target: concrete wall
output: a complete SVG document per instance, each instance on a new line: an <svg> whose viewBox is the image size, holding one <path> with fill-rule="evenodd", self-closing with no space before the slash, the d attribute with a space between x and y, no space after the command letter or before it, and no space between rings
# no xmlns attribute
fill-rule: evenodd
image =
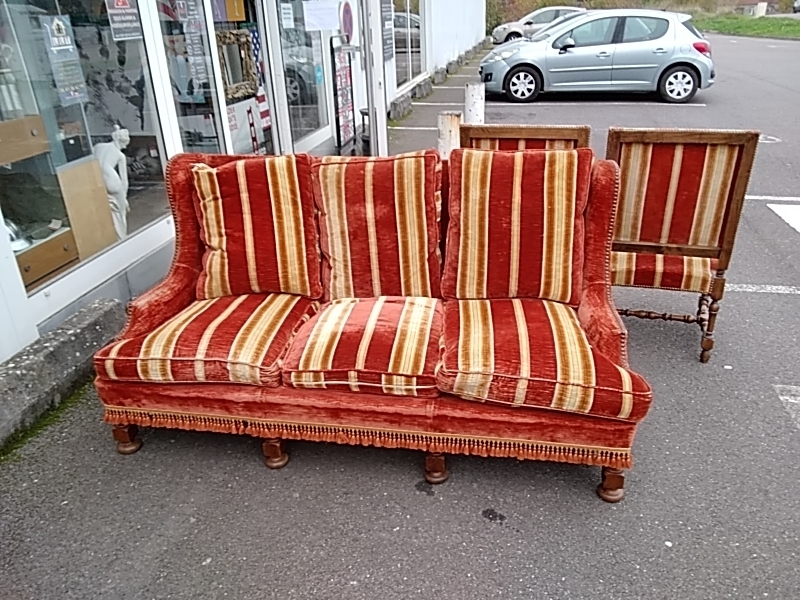
<svg viewBox="0 0 800 600"><path fill-rule="evenodd" d="M425 5L427 55L426 56L427 70L431 73L437 69L446 67L448 62L454 60L460 55L480 42L486 36L486 0L426 0Z"/></svg>

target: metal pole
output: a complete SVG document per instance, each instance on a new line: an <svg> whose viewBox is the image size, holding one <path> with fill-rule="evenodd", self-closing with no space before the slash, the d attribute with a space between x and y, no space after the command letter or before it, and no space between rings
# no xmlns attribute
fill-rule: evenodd
<svg viewBox="0 0 800 600"><path fill-rule="evenodd" d="M463 114L459 111L445 111L438 114L438 150L441 156L442 160L449 160L452 150L460 147L460 128Z"/></svg>
<svg viewBox="0 0 800 600"><path fill-rule="evenodd" d="M465 115L464 122L468 124L484 124L485 102L485 87L484 83L467 83L465 87Z"/></svg>

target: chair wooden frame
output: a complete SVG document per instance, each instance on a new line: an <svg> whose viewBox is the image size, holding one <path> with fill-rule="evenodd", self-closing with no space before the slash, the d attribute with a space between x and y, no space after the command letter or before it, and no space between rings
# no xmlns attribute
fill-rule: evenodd
<svg viewBox="0 0 800 600"><path fill-rule="evenodd" d="M760 132L754 131L705 130L688 130L609 128L608 135L606 158L617 162L622 168L623 178L626 170L622 164L623 145L630 143L657 144L661 143L674 144L729 145L740 146L739 163L736 179L731 182L731 190L724 210L719 243L715 246L697 246L681 244L661 244L613 240L612 250L616 252L671 255L717 259L717 264L708 293L701 294L696 315L680 315L641 310L620 309L620 315L649 319L671 320L698 324L702 332L700 361L705 363L709 360L714 344L714 332L726 281L726 273L728 269L757 147Z"/></svg>
<svg viewBox="0 0 800 600"><path fill-rule="evenodd" d="M575 144L575 148L589 148L591 130L590 126L575 126L571 125L557 126L533 125L504 125L494 124L474 125L462 124L460 128L460 140L462 148L473 148L473 141L483 139L505 139L528 140L561 141L571 141Z"/></svg>

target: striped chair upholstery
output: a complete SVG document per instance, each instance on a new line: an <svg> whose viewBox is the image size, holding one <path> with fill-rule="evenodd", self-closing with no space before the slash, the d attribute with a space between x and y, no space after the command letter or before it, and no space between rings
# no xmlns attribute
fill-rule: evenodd
<svg viewBox="0 0 800 600"><path fill-rule="evenodd" d="M611 260L612 285L635 287L643 287L695 292L703 294L710 293L714 276L718 263L716 259L686 256L625 252L613 252Z"/></svg>
<svg viewBox="0 0 800 600"><path fill-rule="evenodd" d="M648 411L652 394L650 387L640 376L614 363L590 345L573 309L565 304L535 299L451 300L445 303L442 365L439 370L437 379L440 389L466 399L528 407L537 407L635 421L641 420Z"/></svg>
<svg viewBox="0 0 800 600"><path fill-rule="evenodd" d="M589 126L553 126L531 125L501 125L497 124L483 125L469 125L465 124L460 127L461 148L496 150L566 150L589 147L589 143L591 130Z"/></svg>
<svg viewBox="0 0 800 600"><path fill-rule="evenodd" d="M206 249L203 259L203 270L197 282L197 298L202 300L241 294L285 293L317 298L322 295L318 250L318 239L311 182L311 158L306 155L270 157L257 157L238 160L213 168L204 164L196 164L193 168L197 217L200 224L200 235Z"/></svg>
<svg viewBox="0 0 800 600"><path fill-rule="evenodd" d="M135 382L228 382L269 387L280 386L280 361L285 354L295 333L318 309L318 303L307 298L285 294L250 294L197 301L146 335L118 340L95 354L94 363L99 379Z"/></svg>
<svg viewBox="0 0 800 600"><path fill-rule="evenodd" d="M441 162L437 151L429 150L381 158L343 157L325 157L315 162L313 169L315 198L320 214L321 243L323 258L322 279L326 300L388 296L415 296L436 297L440 295L441 256L439 250L439 221L441 201Z"/></svg>
<svg viewBox="0 0 800 600"><path fill-rule="evenodd" d="M439 343L443 326L441 302L433 298L419 297L382 297L368 299L341 299L331 302L316 316L303 326L294 341L283 364L283 380L285 385L308 389L326 388L402 396L434 397L439 395L436 385L435 371L439 356Z"/></svg>
<svg viewBox="0 0 800 600"><path fill-rule="evenodd" d="M497 152L467 149L453 151L450 161L449 225L442 287L444 298L471 299L506 298L538 298L577 305L580 298L583 273L584 211L587 201L593 154L591 150Z"/></svg>

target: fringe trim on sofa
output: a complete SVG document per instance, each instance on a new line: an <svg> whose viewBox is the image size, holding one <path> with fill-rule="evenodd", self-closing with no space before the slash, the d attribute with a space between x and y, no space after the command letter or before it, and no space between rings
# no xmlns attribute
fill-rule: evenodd
<svg viewBox="0 0 800 600"><path fill-rule="evenodd" d="M384 430L325 425L286 423L250 419L105 407L104 421L116 425L135 425L149 427L232 434L249 435L260 438L274 438L390 448L399 448L437 453L474 455L484 457L516 458L520 460L537 460L629 469L633 465L629 449L620 449L525 441Z"/></svg>

